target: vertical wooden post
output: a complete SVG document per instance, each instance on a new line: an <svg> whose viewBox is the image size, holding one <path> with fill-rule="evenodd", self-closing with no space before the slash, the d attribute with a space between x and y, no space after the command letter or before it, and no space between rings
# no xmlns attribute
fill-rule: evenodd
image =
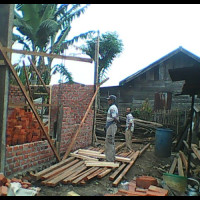
<svg viewBox="0 0 200 200"><path fill-rule="evenodd" d="M188 142L189 149L188 152L188 165L187 178L189 178L191 174L190 171L190 167L191 155L192 151L191 147L192 137L192 124L193 120L194 108L194 102L195 96L193 93L192 98L191 108L190 121L190 129L188 139L189 137Z"/></svg>
<svg viewBox="0 0 200 200"><path fill-rule="evenodd" d="M98 69L99 65L99 31L97 32L98 34L97 39L95 47L95 62L94 79L94 92L96 92L97 86L99 82L99 73ZM98 104L98 94L97 94L94 101L94 111L93 126L93 130L92 143L94 146L96 140L97 143L96 132L96 119Z"/></svg>
<svg viewBox="0 0 200 200"><path fill-rule="evenodd" d="M7 116L8 104L9 84L9 68L8 64L4 61L4 57L0 51L0 172L4 173L5 169L6 155L6 136ZM12 33L14 14L14 4L0 4L0 41L4 46L11 47L12 39Z"/></svg>

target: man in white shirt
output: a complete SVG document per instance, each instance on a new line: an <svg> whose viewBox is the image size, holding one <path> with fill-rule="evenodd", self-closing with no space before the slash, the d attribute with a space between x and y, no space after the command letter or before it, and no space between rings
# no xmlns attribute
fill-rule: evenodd
<svg viewBox="0 0 200 200"><path fill-rule="evenodd" d="M106 161L110 162L114 162L115 160L115 135L117 131L117 124L119 121L118 109L116 105L115 104L116 100L116 96L112 95L111 95L107 98L108 102L109 106L110 106L107 113L106 126L106 132L105 149Z"/></svg>
<svg viewBox="0 0 200 200"><path fill-rule="evenodd" d="M129 106L126 110L127 115L126 116L126 128L125 133L126 147L128 151L133 151L132 142L132 138L134 130L134 119L131 113L131 109Z"/></svg>

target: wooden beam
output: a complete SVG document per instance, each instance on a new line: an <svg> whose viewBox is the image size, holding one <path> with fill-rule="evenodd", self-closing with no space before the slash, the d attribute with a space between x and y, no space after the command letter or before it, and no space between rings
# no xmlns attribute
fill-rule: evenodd
<svg viewBox="0 0 200 200"><path fill-rule="evenodd" d="M119 163L110 162L98 161L91 161L87 160L89 161L85 161L85 165L88 167L111 167L116 168L114 167L119 167Z"/></svg>
<svg viewBox="0 0 200 200"><path fill-rule="evenodd" d="M30 98L32 101L33 103L33 99L31 95L31 90L29 82L28 76L25 65L25 63L23 60L23 66L26 80L27 87L28 89Z"/></svg>
<svg viewBox="0 0 200 200"><path fill-rule="evenodd" d="M81 129L85 121L86 117L87 117L90 110L97 94L99 90L101 85L106 82L109 78L106 79L99 84L93 96L89 105L83 118L72 140L65 154L62 159L63 160L67 158L74 144L77 137L80 132Z"/></svg>
<svg viewBox="0 0 200 200"><path fill-rule="evenodd" d="M37 69L36 65L34 64L32 60L28 57L29 61L32 65L41 82L43 86L46 90L49 96L50 94L50 92L46 86L46 85L43 80L38 70Z"/></svg>
<svg viewBox="0 0 200 200"><path fill-rule="evenodd" d="M148 147L149 149L150 143L149 143L143 147L140 151L139 156L141 156Z"/></svg>
<svg viewBox="0 0 200 200"><path fill-rule="evenodd" d="M32 178L34 178L37 182L37 180L41 179L42 176L48 173L53 171L54 170L58 169L58 168L63 166L64 165L65 165L70 162L74 160L76 158L70 157L69 158L65 160L51 166L50 167L43 170L35 174L30 174Z"/></svg>
<svg viewBox="0 0 200 200"><path fill-rule="evenodd" d="M178 159L175 157L169 171L170 174L173 174L175 170L177 163Z"/></svg>
<svg viewBox="0 0 200 200"><path fill-rule="evenodd" d="M21 54L29 55L38 56L47 57L60 59L69 60L76 61L87 62L92 63L93 61L93 59L89 58L85 58L70 56L66 56L54 54L50 54L42 52L29 51L21 50L13 49L5 47L2 47L2 51L5 53L7 52Z"/></svg>
<svg viewBox="0 0 200 200"><path fill-rule="evenodd" d="M182 151L179 151L179 154L181 158L186 170L186 174L187 174L188 168L188 163L187 159L185 155Z"/></svg>
<svg viewBox="0 0 200 200"><path fill-rule="evenodd" d="M117 186L121 180L128 171L132 166L135 162L139 155L140 151L136 151L132 157L132 161L126 166L122 172L113 183L112 185L115 186Z"/></svg>
<svg viewBox="0 0 200 200"><path fill-rule="evenodd" d="M34 114L40 126L40 127L42 130L44 134L45 135L48 142L58 161L61 161L60 156L58 154L56 149L53 144L51 139L48 134L35 108L34 105L31 100L25 89L25 88L18 76L12 64L11 63L11 62L7 55L2 49L2 45L0 42L0 50L2 53L2 54L12 73L20 87L21 90L26 99Z"/></svg>
<svg viewBox="0 0 200 200"><path fill-rule="evenodd" d="M126 164L124 163L122 164L121 164L119 168L117 168L113 174L109 176L109 180L113 181L118 174L125 168Z"/></svg>
<svg viewBox="0 0 200 200"><path fill-rule="evenodd" d="M184 176L183 166L182 165L182 161L180 155L178 157L178 172L179 176Z"/></svg>

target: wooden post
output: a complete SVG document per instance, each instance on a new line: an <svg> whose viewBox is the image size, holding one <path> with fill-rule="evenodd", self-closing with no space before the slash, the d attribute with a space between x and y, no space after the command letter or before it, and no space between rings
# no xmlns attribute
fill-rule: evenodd
<svg viewBox="0 0 200 200"><path fill-rule="evenodd" d="M98 72L99 64L99 31L97 32L98 34L97 39L95 47L95 68L94 72L95 70L94 77L94 92L96 91L99 80ZM98 92L97 94L94 101L94 111L93 126L93 131L92 142L94 146L95 140L97 143L96 132L96 119L98 104Z"/></svg>
<svg viewBox="0 0 200 200"><path fill-rule="evenodd" d="M4 173L5 169L6 159L6 134L7 120L8 104L9 84L9 67L5 62L3 56L0 51L0 172ZM9 48L12 44L12 33L14 14L14 4L1 4L0 7L0 42L5 46L9 46Z"/></svg>
<svg viewBox="0 0 200 200"><path fill-rule="evenodd" d="M31 89L29 83L28 75L25 67L25 63L23 60L23 66L26 80L27 86L29 93L30 98L33 102L33 99L31 95Z"/></svg>
<svg viewBox="0 0 200 200"><path fill-rule="evenodd" d="M24 86L18 76L13 66L12 65L10 60L4 51L2 51L2 45L0 42L0 50L2 53L6 62L8 65L12 73L20 87L21 90L27 101L35 116L40 126L48 141L53 151L56 156L57 160L59 161L61 160L59 155L58 155L57 151L52 142L51 139L48 134L35 108L34 105L31 100L29 96L28 96Z"/></svg>
<svg viewBox="0 0 200 200"><path fill-rule="evenodd" d="M85 120L88 115L89 112L91 108L95 98L100 88L100 86L108 80L108 78L106 79L99 84L95 92L89 105L83 118L80 124L79 125L79 126L69 146L65 154L62 159L63 160L67 158L72 148L79 133L81 129L81 127L82 127Z"/></svg>

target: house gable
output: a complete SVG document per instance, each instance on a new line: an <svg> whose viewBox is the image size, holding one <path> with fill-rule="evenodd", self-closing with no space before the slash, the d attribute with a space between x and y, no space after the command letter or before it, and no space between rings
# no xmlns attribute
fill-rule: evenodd
<svg viewBox="0 0 200 200"><path fill-rule="evenodd" d="M144 68L129 76L121 81L120 81L119 85L122 86L130 82L139 77L140 80L147 80L145 79L152 80L170 80L170 77L168 73L168 69L173 68L171 69L178 68L179 68L187 66L191 66L194 64L200 63L200 58L182 47L180 47L164 56L163 57ZM166 66L161 70L160 67L161 66L165 65L166 63L170 63L170 68Z"/></svg>

